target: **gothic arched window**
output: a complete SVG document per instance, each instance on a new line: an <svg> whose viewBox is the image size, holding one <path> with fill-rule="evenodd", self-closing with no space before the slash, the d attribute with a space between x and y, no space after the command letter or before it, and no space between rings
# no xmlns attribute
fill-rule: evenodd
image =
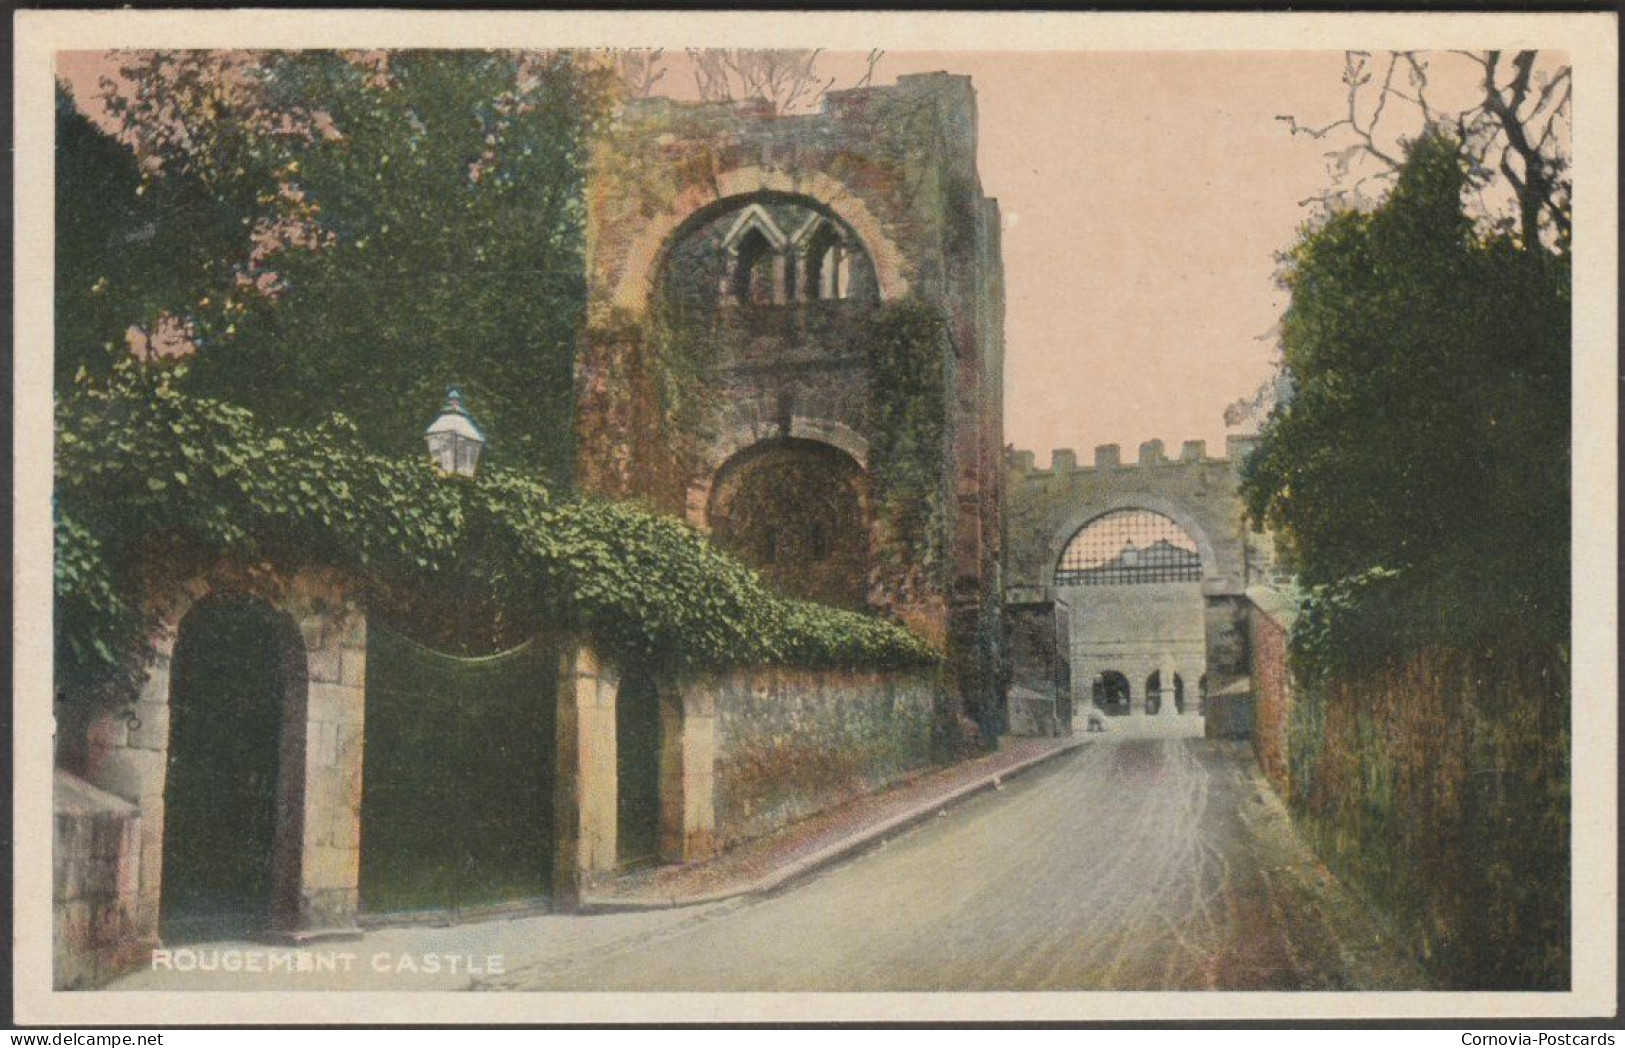
<svg viewBox="0 0 1625 1048"><path fill-rule="evenodd" d="M835 225L821 216L816 216L795 236L803 261L800 285L803 297L809 300L826 300L845 299L850 295L852 253Z"/></svg>

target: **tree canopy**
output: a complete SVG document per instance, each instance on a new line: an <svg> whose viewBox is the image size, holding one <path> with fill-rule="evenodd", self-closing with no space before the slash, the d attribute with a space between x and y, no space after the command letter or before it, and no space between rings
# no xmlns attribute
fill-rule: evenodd
<svg viewBox="0 0 1625 1048"><path fill-rule="evenodd" d="M213 289L226 286L246 262L252 246L244 231L243 212L188 173L177 170L162 178L153 178L126 144L104 131L80 112L70 92L59 82L56 97L55 375L58 389L67 388L82 369L90 376L105 377L114 364L135 349L150 349L152 341L198 310Z"/></svg>
<svg viewBox="0 0 1625 1048"><path fill-rule="evenodd" d="M1559 639L1568 628L1570 271L1566 256L1506 231L1479 231L1462 205L1469 172L1461 142L1435 129L1409 144L1395 187L1375 210L1341 210L1305 233L1287 254L1284 283L1292 298L1282 326L1282 362L1292 395L1274 409L1245 468L1243 488L1253 520L1277 529L1310 595L1299 636L1301 652L1323 659L1373 659L1430 641L1470 643L1503 629Z"/></svg>
<svg viewBox="0 0 1625 1048"><path fill-rule="evenodd" d="M405 51L382 54L303 52L151 52L133 56L107 94L145 187L187 186L232 223L236 252L222 251L194 222L172 215L167 230L188 249L221 260L183 311L195 357L188 369L187 387L199 394L243 405L279 425L312 425L335 410L352 420L365 445L398 454L415 449L448 384L459 384L488 436L492 463L537 467L556 482L569 478L572 357L584 296L582 180L589 132L605 111L610 73L571 54L497 51Z"/></svg>

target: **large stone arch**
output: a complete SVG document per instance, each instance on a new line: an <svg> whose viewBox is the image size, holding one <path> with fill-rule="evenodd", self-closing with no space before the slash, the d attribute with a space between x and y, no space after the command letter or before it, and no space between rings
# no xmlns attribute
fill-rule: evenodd
<svg viewBox="0 0 1625 1048"><path fill-rule="evenodd" d="M723 171L707 182L693 184L681 192L668 209L644 222L624 252L618 274L614 276L608 305L640 315L645 312L667 248L686 225L729 201L767 194L779 194L809 199L839 217L862 242L873 263L881 300L901 298L909 289L903 254L862 199L841 183L820 171L792 171L758 166L746 166Z"/></svg>
<svg viewBox="0 0 1625 1048"><path fill-rule="evenodd" d="M833 419L797 415L791 417L787 431L781 423L764 418L739 424L725 430L709 442L705 452L705 467L689 488L686 504L687 518L692 525L703 531L709 531L707 513L711 493L717 474L728 461L753 446L782 436L827 444L848 455L862 471L868 472L870 445L863 435L847 424Z"/></svg>
<svg viewBox="0 0 1625 1048"><path fill-rule="evenodd" d="M1189 584L1193 591L1189 612L1169 610L1182 604L1166 594L1157 597L1138 592L1142 586L1105 587L1092 591L1091 604L1071 600L1070 633L1073 702L1083 707L1091 703L1094 678L1105 670L1123 674L1129 683L1129 714L1134 717L1147 715L1147 678L1165 669L1181 676L1186 687L1185 713L1195 714L1194 688L1197 677L1190 672L1198 651L1186 650L1192 642L1199 645L1203 660L1210 645L1206 599L1201 593L1222 567L1214 543L1192 509L1166 496L1141 491L1113 493L1094 499L1064 515L1062 525L1051 532L1045 552L1044 591L1058 599L1062 589L1054 584L1055 571L1072 539L1095 520L1121 510L1146 510L1169 519L1195 541L1202 566L1202 582ZM1117 622L1156 624L1158 629L1199 629L1202 635L1182 642L1167 634L1151 634L1132 640L1120 634ZM1104 622L1105 636L1094 632ZM1171 700L1161 712L1173 712ZM1155 612L1147 597L1163 610ZM1201 722L1191 717L1192 730Z"/></svg>
<svg viewBox="0 0 1625 1048"><path fill-rule="evenodd" d="M822 440L775 436L755 442L732 455L713 473L705 513L712 540L757 570L771 585L788 595L844 607L863 608L869 600L873 516L864 464L842 448Z"/></svg>
<svg viewBox="0 0 1625 1048"><path fill-rule="evenodd" d="M1072 538L1095 519L1120 510L1144 509L1169 518L1196 542L1201 559L1203 579L1209 579L1219 575L1220 562L1215 547L1194 515L1176 501L1161 496L1142 493L1125 493L1091 501L1087 506L1075 510L1065 517L1062 526L1052 532L1046 555L1045 589L1052 592L1055 569Z"/></svg>
<svg viewBox="0 0 1625 1048"><path fill-rule="evenodd" d="M136 702L126 710L108 710L94 717L86 731L83 760L85 780L136 805L140 815L140 848L137 864L137 903L131 926L138 939L157 941L163 872L165 796L169 750L172 667L183 621L199 602L215 596L247 597L263 602L296 629L302 665L289 667L279 756L278 821L283 838L272 861L286 865L275 879L271 932L293 935L354 927L359 873L360 809L366 656L366 620L347 578L335 572L310 569L285 578L231 564L218 564L181 581L152 586L145 602L156 624L149 639L150 657Z"/></svg>

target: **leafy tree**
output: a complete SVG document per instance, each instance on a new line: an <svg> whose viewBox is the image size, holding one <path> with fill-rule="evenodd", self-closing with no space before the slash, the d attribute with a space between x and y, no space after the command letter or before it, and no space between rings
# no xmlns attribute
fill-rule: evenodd
<svg viewBox="0 0 1625 1048"><path fill-rule="evenodd" d="M458 383L490 438L491 462L538 467L558 481L569 476L573 350L584 295L582 178L589 130L604 110L611 73L561 53L410 50L380 54L304 52L147 55L125 69L124 126L156 169L191 172L220 199L253 198L252 264L217 311L197 318L190 383L196 393L245 405L276 424L311 426L334 410L346 414L367 446L390 452L414 452L448 384Z"/></svg>
<svg viewBox="0 0 1625 1048"><path fill-rule="evenodd" d="M243 232L243 213L211 193L185 171L145 171L133 150L80 113L68 88L59 81L56 93L55 367L58 389L65 389L80 371L100 378L134 346L144 348L206 304L211 294L229 286L246 262L250 246Z"/></svg>
<svg viewBox="0 0 1625 1048"><path fill-rule="evenodd" d="M1282 328L1283 365L1293 392L1267 419L1258 450L1245 466L1243 489L1253 518L1278 530L1312 596L1299 639L1310 655L1367 660L1430 641L1471 643L1506 628L1555 639L1566 633L1568 584L1570 278L1567 258L1507 232L1480 233L1463 207L1469 165L1458 139L1432 130L1410 144L1392 193L1374 211L1341 211L1305 234L1287 255L1284 282L1292 297Z"/></svg>

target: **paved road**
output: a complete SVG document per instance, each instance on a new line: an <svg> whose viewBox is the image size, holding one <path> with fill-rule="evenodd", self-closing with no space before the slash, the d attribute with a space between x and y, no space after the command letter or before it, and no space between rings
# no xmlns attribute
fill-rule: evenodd
<svg viewBox="0 0 1625 1048"><path fill-rule="evenodd" d="M1197 739L1126 738L1084 747L996 791L979 796L873 850L766 900L717 907L625 943L526 967L483 984L512 989L732 990L1389 989L1424 985L1416 969L1388 954L1371 919L1303 849L1278 802L1257 779L1246 745Z"/></svg>
<svg viewBox="0 0 1625 1048"><path fill-rule="evenodd" d="M670 911L582 917L555 915L446 928L391 928L368 933L350 976L143 971L114 985L122 989L249 989L262 988L597 990L1236 990L1425 988L1417 969L1392 955L1368 913L1313 860L1291 829L1278 800L1258 779L1246 744L1163 737L1115 737L1094 741L769 897ZM431 952L503 956L503 974L376 970L368 960Z"/></svg>

